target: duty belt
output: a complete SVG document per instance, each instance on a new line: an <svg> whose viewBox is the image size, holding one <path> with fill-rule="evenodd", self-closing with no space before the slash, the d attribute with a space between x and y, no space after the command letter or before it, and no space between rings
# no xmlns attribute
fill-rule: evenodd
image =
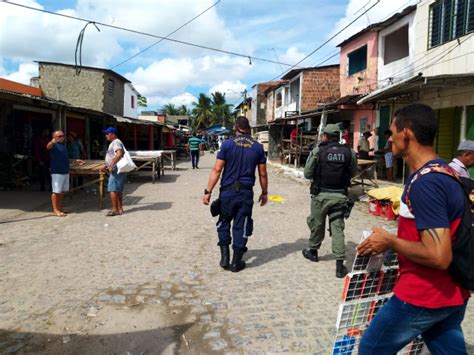
<svg viewBox="0 0 474 355"><path fill-rule="evenodd" d="M235 192L239 192L241 190L247 190L251 191L253 190L253 186L249 185L245 185L241 183L238 181L237 181L233 183L225 186L220 187L220 191L222 192L231 190Z"/></svg>
<svg viewBox="0 0 474 355"><path fill-rule="evenodd" d="M347 194L347 190L345 189L331 189L323 188L319 188L319 192L337 193Z"/></svg>

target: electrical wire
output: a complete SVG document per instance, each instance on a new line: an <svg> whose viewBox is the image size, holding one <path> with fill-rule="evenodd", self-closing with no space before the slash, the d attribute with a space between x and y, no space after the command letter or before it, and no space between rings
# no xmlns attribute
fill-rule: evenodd
<svg viewBox="0 0 474 355"><path fill-rule="evenodd" d="M288 69L284 72L277 76L270 80L272 81L283 76L292 70L304 61L310 57L322 48L327 44L329 43L340 34L353 24L362 17L373 8L381 1L377 0L377 1L362 13L352 20L346 25L341 29L320 45L315 49L308 54L303 58L293 65Z"/></svg>
<svg viewBox="0 0 474 355"><path fill-rule="evenodd" d="M97 25L93 22L88 22L82 29L79 34L76 44L75 55L75 63L76 75L79 75L81 71L82 67L82 50L83 40L85 32L86 29L89 24L93 24L98 31L100 32L100 30ZM78 64L79 61L79 66Z"/></svg>
<svg viewBox="0 0 474 355"><path fill-rule="evenodd" d="M84 22L91 22L101 26L123 31L132 33L164 40L193 47L230 55L243 58L249 59L249 64L252 64L252 60L274 64L280 64L289 67L294 67L297 65L275 61L270 59L257 57L246 54L239 53L207 46L189 42L166 37L128 28L91 20L83 18L50 11L12 2L7 0L2 0L3 3L24 8L27 9L52 15Z"/></svg>
<svg viewBox="0 0 474 355"><path fill-rule="evenodd" d="M191 19L173 31L169 33L166 37L159 40L135 54L121 62L115 65L110 68L112 70L124 64L140 55L146 51L157 45L177 32L189 24L197 19L216 6L222 1L218 0L218 1Z"/></svg>

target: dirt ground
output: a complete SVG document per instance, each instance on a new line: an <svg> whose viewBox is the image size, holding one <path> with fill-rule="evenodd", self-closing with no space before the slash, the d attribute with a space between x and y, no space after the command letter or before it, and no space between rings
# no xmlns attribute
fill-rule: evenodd
<svg viewBox="0 0 474 355"><path fill-rule="evenodd" d="M274 202L265 207L254 206L255 231L248 244L247 269L235 274L220 269L215 221L200 200L215 156L207 155L202 161L200 170L192 170L188 162L180 163L177 171L169 171L154 185L148 175L132 176L126 186L124 202L126 214L115 217L105 217L105 211L97 211L97 197L92 190L66 199L66 209L72 212L65 218L50 217L48 194L0 192L0 353L35 354L246 354L288 353L329 354L334 340L337 309L344 281L335 278L335 262L331 255L331 239L327 237L321 250L320 263L310 263L300 255L309 235L306 220L309 210L308 184L297 180L275 167L270 167L270 194L284 197L284 203ZM366 203L358 202L346 224L347 255L350 263L362 231L376 225L393 228L396 224L367 214ZM467 341L471 349L474 342L474 311L471 303L463 325Z"/></svg>

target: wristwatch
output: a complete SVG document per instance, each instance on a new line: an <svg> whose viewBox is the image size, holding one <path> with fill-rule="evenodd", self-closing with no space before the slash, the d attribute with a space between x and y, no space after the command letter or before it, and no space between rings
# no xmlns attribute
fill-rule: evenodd
<svg viewBox="0 0 474 355"><path fill-rule="evenodd" d="M204 191L204 195L209 195L212 193L206 189L208 188L205 188Z"/></svg>

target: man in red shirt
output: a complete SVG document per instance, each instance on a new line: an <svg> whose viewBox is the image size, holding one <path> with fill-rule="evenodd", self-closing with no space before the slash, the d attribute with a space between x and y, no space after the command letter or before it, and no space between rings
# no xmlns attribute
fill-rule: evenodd
<svg viewBox="0 0 474 355"><path fill-rule="evenodd" d="M449 176L439 173L428 173L429 169L424 168L429 164L436 163L447 166L446 162L439 158L432 147L437 129L436 119L433 111L430 107L420 104L413 104L396 111L394 120L390 128L392 135L390 139L394 156L402 157L414 172L408 180L402 198L397 235L392 235L380 228L374 228L373 235L358 246L358 253L364 255L374 255L384 252L390 248L398 253L400 274L394 290L394 295L385 306L381 308L363 335L359 348L359 354L395 354L420 334L432 354L467 354L461 323L464 317L470 293L456 282L447 270L452 260L452 241L456 230L461 220L465 206L465 197L461 185ZM408 198L407 189L411 186Z"/></svg>

